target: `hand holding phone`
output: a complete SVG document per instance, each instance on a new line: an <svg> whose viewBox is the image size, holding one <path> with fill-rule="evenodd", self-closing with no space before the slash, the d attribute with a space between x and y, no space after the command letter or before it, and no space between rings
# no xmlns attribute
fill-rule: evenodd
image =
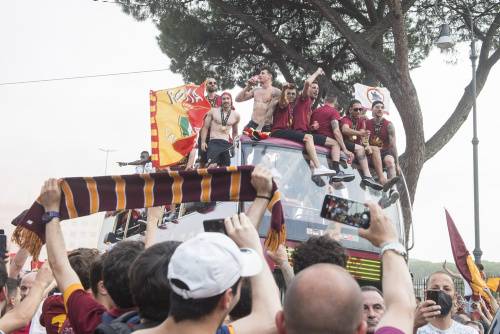
<svg viewBox="0 0 500 334"><path fill-rule="evenodd" d="M327 194L325 197L320 214L321 217L354 227L367 229L370 225L370 215L369 208L365 207L363 203L347 199L333 195Z"/></svg>
<svg viewBox="0 0 500 334"><path fill-rule="evenodd" d="M203 221L203 224L205 232L217 232L227 234L226 228L224 224L224 219L222 218L220 219L215 219L207 220Z"/></svg>

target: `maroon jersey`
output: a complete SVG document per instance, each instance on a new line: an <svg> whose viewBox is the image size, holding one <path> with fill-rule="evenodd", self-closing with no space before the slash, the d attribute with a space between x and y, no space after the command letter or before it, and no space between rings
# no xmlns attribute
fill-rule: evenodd
<svg viewBox="0 0 500 334"><path fill-rule="evenodd" d="M352 129L358 131L362 129L365 129L365 123L363 118L361 117L357 120L355 128L353 125L350 115L345 115L340 121L340 127L342 128L343 125L346 124ZM361 137L359 136L348 136L343 134L343 140L346 141L354 142L356 144L361 145Z"/></svg>
<svg viewBox="0 0 500 334"><path fill-rule="evenodd" d="M310 125L309 127L310 122L311 110L311 101L309 96L306 96L303 100L301 95L296 100L295 105L293 109L293 120L292 129L296 131L303 132L310 131Z"/></svg>
<svg viewBox="0 0 500 334"><path fill-rule="evenodd" d="M333 107L325 105L314 110L311 115L310 123L311 125L316 121L318 122L319 126L316 134L323 135L334 139L334 136L331 124L333 120L340 121L340 115L337 109L334 109Z"/></svg>
<svg viewBox="0 0 500 334"><path fill-rule="evenodd" d="M292 126L291 107L289 103L285 108L281 108L278 103L276 105L273 116L273 121L272 125L271 134L275 133L276 131L285 130L291 130Z"/></svg>
<svg viewBox="0 0 500 334"><path fill-rule="evenodd" d="M391 151L390 141L389 136L387 131L387 127L391 122L382 118L380 126L375 126L373 119L365 121L366 129L370 131L370 139L369 141L370 145L379 147L379 149L385 149Z"/></svg>
<svg viewBox="0 0 500 334"><path fill-rule="evenodd" d="M56 334L60 332L62 326L67 318L66 310L64 304L63 295L53 295L46 298L43 304L42 309L42 313L39 320L41 325L46 329L46 334ZM72 327L69 323L66 327Z"/></svg>

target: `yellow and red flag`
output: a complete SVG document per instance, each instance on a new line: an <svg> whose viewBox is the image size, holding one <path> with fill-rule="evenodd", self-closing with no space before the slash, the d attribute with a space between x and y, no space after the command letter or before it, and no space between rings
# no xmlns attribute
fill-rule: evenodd
<svg viewBox="0 0 500 334"><path fill-rule="evenodd" d="M490 310L491 310L491 306L488 295L482 289L487 286L481 274L467 248L456 226L447 210L445 210L451 246L456 266L462 276L469 284L473 292L472 300L477 300L481 297L486 300Z"/></svg>
<svg viewBox="0 0 500 334"><path fill-rule="evenodd" d="M202 127L204 117L211 107L209 101L204 97L205 87L205 82L201 86L193 85L184 85L179 87L157 91L150 91L151 135L152 152L151 159L153 167L163 167L175 164L182 160L194 148L198 133Z"/></svg>

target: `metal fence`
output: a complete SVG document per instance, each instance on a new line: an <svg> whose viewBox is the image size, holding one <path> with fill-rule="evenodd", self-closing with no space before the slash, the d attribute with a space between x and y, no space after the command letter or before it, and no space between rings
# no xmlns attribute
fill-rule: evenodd
<svg viewBox="0 0 500 334"><path fill-rule="evenodd" d="M426 290L426 282L427 278L423 278L425 279L413 279L413 284L414 292L416 297L421 297L423 301L424 299L424 292L422 291ZM456 292L460 293L463 297L464 295L464 284L462 280L460 279L452 278L452 279L454 283ZM493 293L494 297L498 297L498 293ZM485 282L490 277L488 276L487 276ZM499 277L497 276L491 276L494 277Z"/></svg>

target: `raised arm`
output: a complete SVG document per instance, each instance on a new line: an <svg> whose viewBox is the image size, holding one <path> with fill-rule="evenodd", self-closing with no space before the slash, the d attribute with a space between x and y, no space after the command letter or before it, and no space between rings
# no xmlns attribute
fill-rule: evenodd
<svg viewBox="0 0 500 334"><path fill-rule="evenodd" d="M483 289L488 296L490 300L491 306L492 304L492 309L494 313L497 313L499 307L496 299L492 294L490 288L488 287L484 287Z"/></svg>
<svg viewBox="0 0 500 334"><path fill-rule="evenodd" d="M410 274L403 256L390 248L381 254L381 258L383 270L382 284L386 306L386 311L376 329L388 326L394 327L406 333L412 333L415 308L415 298ZM366 229L359 228L359 235L371 242L375 247L382 247L390 242L391 247L399 243L397 231L395 225L386 213L373 201L369 201L364 204L370 208L370 227Z"/></svg>
<svg viewBox="0 0 500 334"><path fill-rule="evenodd" d="M397 149L395 128L393 124L394 123L389 123L387 127L387 131L389 138L392 153L394 154L395 160L396 170L398 175L401 175L402 171L399 164L399 157Z"/></svg>
<svg viewBox="0 0 500 334"><path fill-rule="evenodd" d="M250 315L231 323L235 333L241 334L260 333L277 333L275 321L275 316L281 307L279 292L272 274L268 265L264 257L263 251L258 234L253 225L245 214L241 213L240 215L234 214L231 219L226 216L225 223L226 229L228 234L240 248L246 247L255 250L260 256L262 263L262 271L257 275L250 278L252 289L252 309Z"/></svg>
<svg viewBox="0 0 500 334"><path fill-rule="evenodd" d="M211 109L207 114L205 120L204 118L203 126L201 132L201 147L202 151L206 152L207 150L206 138L208 133L208 130L212 121L212 111L215 109Z"/></svg>
<svg viewBox="0 0 500 334"><path fill-rule="evenodd" d="M253 171L251 175L251 185L255 188L258 198L257 196L248 211L247 216L249 218L256 230L259 228L260 224L271 198L273 185L272 181L273 177L272 173L267 169L258 164Z"/></svg>
<svg viewBox="0 0 500 334"><path fill-rule="evenodd" d="M279 245L278 249L274 252L267 250L267 256L277 265L279 265L282 272L285 280L286 285L287 287L294 277L294 273L292 268L288 260L288 255L286 251L285 246Z"/></svg>
<svg viewBox="0 0 500 334"><path fill-rule="evenodd" d="M261 131L263 127L267 124L270 124L274 113L275 107L279 100L280 92L277 88L273 94L271 102L269 103L267 111L264 117L264 119L262 123L258 125L256 131Z"/></svg>
<svg viewBox="0 0 500 334"><path fill-rule="evenodd" d="M138 160L130 162L117 162L121 168L122 167L128 165L141 165L146 163L151 162L151 156L150 156L147 158Z"/></svg>
<svg viewBox="0 0 500 334"><path fill-rule="evenodd" d="M17 278L18 275L22 269L29 255L29 253L26 249L22 248L18 250L12 261L9 273L9 277L13 278Z"/></svg>
<svg viewBox="0 0 500 334"><path fill-rule="evenodd" d="M36 279L28 294L22 301L22 302L11 311L5 314L0 320L0 331L6 333L10 333L25 327L28 326L31 320L35 314L43 298L44 291L50 284L53 280L52 272L47 261L40 269L37 274Z"/></svg>
<svg viewBox="0 0 500 334"><path fill-rule="evenodd" d="M305 82L304 87L301 94L301 98L304 99L308 96L309 92L309 88L310 86L318 76L324 74L322 68L318 68L317 71L312 74Z"/></svg>
<svg viewBox="0 0 500 334"><path fill-rule="evenodd" d="M255 80L253 78L253 77L248 80L247 84L243 89L243 90L238 93L235 98L235 102L243 102L251 99L254 97L254 93L255 89L252 89L250 92L249 89L256 84Z"/></svg>
<svg viewBox="0 0 500 334"><path fill-rule="evenodd" d="M443 269L451 276L457 279L461 279L461 276L460 275L455 273L448 269L446 265L447 263L446 259L445 262L443 264Z"/></svg>
<svg viewBox="0 0 500 334"><path fill-rule="evenodd" d="M164 206L160 206L156 207L152 207L148 208L146 231L144 243L146 248L150 247L156 243L156 234L158 225L158 221L162 218L164 210Z"/></svg>
<svg viewBox="0 0 500 334"><path fill-rule="evenodd" d="M289 87L290 84L288 82L284 82L286 83L283 83L281 93L279 99L279 107L283 109L288 106L289 103L287 98L286 97L286 91Z"/></svg>
<svg viewBox="0 0 500 334"><path fill-rule="evenodd" d="M60 225L60 219L56 217L45 225L46 243L48 258L53 274L58 284L59 289L62 293L70 286L74 284L81 284L79 278L70 265L66 251L66 247ZM60 185L63 180L49 179L45 183L41 191L40 201L44 208L45 212L50 211L54 211L59 212L61 193Z"/></svg>

